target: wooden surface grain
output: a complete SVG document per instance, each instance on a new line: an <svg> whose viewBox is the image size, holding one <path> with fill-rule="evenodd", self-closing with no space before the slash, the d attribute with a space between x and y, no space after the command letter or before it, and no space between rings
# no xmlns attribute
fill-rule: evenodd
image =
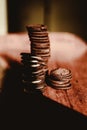
<svg viewBox="0 0 87 130"><path fill-rule="evenodd" d="M68 90L56 90L52 88L49 86L46 87L43 92L43 95L69 108L77 111L81 113L86 116L87 116L87 46L85 42L80 38L74 35L75 34L65 33L51 33L49 34L51 46L51 56L48 63L48 67L49 71L57 67L63 67L71 69L73 78L72 79L72 88ZM27 34L11 34L4 36L0 36L0 56L3 60L3 62L0 58L0 62L4 69L5 67L9 66L9 61L8 59L20 62L20 53L23 52L30 52L30 42L28 38ZM7 62L7 66L6 65Z"/></svg>
<svg viewBox="0 0 87 130"><path fill-rule="evenodd" d="M72 82L72 88L71 88L67 90L56 90L52 88L49 86L46 88L45 89L43 94L48 97L57 102L62 104L66 106L83 114L87 116L87 62L86 57L87 59L87 53L85 53L81 58L76 61L75 61L73 65L67 64L67 65L65 64L64 66L64 63L60 65L62 67L63 65L63 67L71 69L72 73L72 79L71 84Z"/></svg>

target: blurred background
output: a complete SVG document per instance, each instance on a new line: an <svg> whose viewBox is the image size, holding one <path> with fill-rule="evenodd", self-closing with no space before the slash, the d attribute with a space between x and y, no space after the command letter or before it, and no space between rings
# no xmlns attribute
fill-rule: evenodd
<svg viewBox="0 0 87 130"><path fill-rule="evenodd" d="M65 32L70 32L75 34L87 41L87 2L86 2L87 0L0 0L0 17L1 15L0 22L0 34L13 33L22 32L26 32L26 25L31 24L35 24L39 23L41 24L45 24L48 26L48 30L50 31Z"/></svg>

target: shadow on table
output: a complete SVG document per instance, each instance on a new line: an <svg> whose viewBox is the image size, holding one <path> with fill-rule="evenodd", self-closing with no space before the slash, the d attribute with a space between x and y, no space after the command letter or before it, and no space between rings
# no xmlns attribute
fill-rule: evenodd
<svg viewBox="0 0 87 130"><path fill-rule="evenodd" d="M21 66L17 63L13 63L11 64L12 68L7 71L4 81L4 89L1 95L0 94L1 98L0 103L1 115L2 123L6 124L7 127L11 127L11 126L17 129L20 128L26 130L26 128L31 130L35 128L36 129L48 129L52 128L53 130L58 129L60 128L61 130L64 129L74 129L79 128L85 130L87 127L87 117L79 113L53 101L44 96L40 93L25 94L23 91L23 87L21 83ZM5 126L4 124L3 127Z"/></svg>

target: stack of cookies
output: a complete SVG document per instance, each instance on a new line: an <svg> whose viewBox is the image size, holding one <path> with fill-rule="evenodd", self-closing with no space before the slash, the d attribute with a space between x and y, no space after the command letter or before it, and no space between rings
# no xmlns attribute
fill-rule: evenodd
<svg viewBox="0 0 87 130"><path fill-rule="evenodd" d="M47 73L47 79L46 77L47 81L46 79L47 84L51 86L56 89L67 89L71 88L71 83L72 75L70 70L65 68L58 68L51 70L50 75L48 71Z"/></svg>
<svg viewBox="0 0 87 130"><path fill-rule="evenodd" d="M28 53L21 53L21 62L23 67L22 70L22 74L23 72L22 77L22 81L24 88L25 91L28 92L30 91L31 93L31 91L40 90L44 88L45 86L45 73L47 68L44 66L46 66L45 63L44 63L42 58L37 56L34 56Z"/></svg>
<svg viewBox="0 0 87 130"><path fill-rule="evenodd" d="M50 44L47 30L47 26L39 24L37 25L30 25L26 27L28 31L29 38L31 43L31 54L34 55L38 56L43 58L44 62L46 62L47 63L50 56Z"/></svg>

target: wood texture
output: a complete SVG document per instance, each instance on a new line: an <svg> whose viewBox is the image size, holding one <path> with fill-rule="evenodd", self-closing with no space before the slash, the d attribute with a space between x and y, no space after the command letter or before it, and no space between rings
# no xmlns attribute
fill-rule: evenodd
<svg viewBox="0 0 87 130"><path fill-rule="evenodd" d="M62 64L59 66L67 67L71 69L73 78L72 79L72 88L67 90L56 90L52 88L49 86L46 88L43 94L48 97L57 102L62 104L66 106L83 114L87 116L87 63L86 56L87 58L87 53L85 54L83 55L85 56L83 56L72 65L68 64L66 65Z"/></svg>
<svg viewBox="0 0 87 130"><path fill-rule="evenodd" d="M59 103L64 105L71 109L75 110L81 113L86 116L87 116L87 46L83 40L76 36L72 34L67 33L50 33L51 51L51 57L48 64L48 68L49 70L53 69L57 67L66 67L70 69L71 69L73 78L72 79L72 88L68 90L56 90L52 88L49 86L46 87L43 93L43 95ZM3 58L4 62L0 61L2 66L8 67L3 63L6 62L8 66L9 65L9 61L7 58L7 57L11 60L12 60L20 62L20 53L23 52L30 52L30 44L27 43L31 43L30 42L28 38L27 34L8 34L10 35L2 36L0 38L0 56Z"/></svg>

